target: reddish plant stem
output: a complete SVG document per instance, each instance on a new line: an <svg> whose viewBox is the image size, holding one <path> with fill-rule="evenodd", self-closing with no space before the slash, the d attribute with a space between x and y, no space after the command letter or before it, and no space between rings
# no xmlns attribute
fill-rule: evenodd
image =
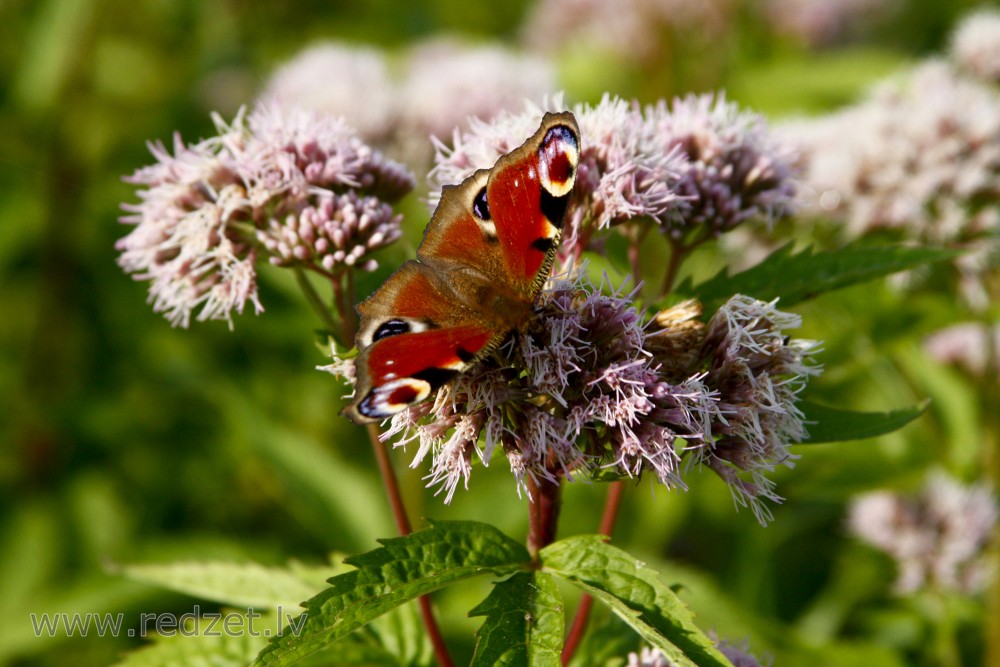
<svg viewBox="0 0 1000 667"><path fill-rule="evenodd" d="M366 428L388 497L398 532L403 536L413 531L402 497L395 472L385 446L380 440L380 433L377 425L369 424ZM451 658L432 609L429 596L424 595L418 599L422 619L433 647L438 664L444 667L453 667L454 663Z"/></svg>
<svg viewBox="0 0 1000 667"><path fill-rule="evenodd" d="M379 427L375 424L368 424L366 428L388 498L398 532L404 536L410 533L412 529L399 487L397 478L385 445L381 442Z"/></svg>
<svg viewBox="0 0 1000 667"><path fill-rule="evenodd" d="M531 495L531 503L529 507L529 531L527 545L529 552L535 561L541 549L555 541L556 533L561 502L562 481L560 477L556 476L555 480L529 478L528 490Z"/></svg>
<svg viewBox="0 0 1000 667"><path fill-rule="evenodd" d="M562 665L567 665L572 658L584 635L593 603L593 598L585 593L582 597L569 632L567 636L561 656ZM624 487L622 481L617 481L610 484L598 533L611 537L616 521Z"/></svg>
<svg viewBox="0 0 1000 667"><path fill-rule="evenodd" d="M641 274L640 253L640 249L638 241L634 241L629 244L628 251L628 257L630 265L630 269L632 272L633 279L637 284Z"/></svg>
<svg viewBox="0 0 1000 667"><path fill-rule="evenodd" d="M672 244L670 259L661 289L660 298L669 294L673 288L680 266L692 246L685 246L681 241L674 241Z"/></svg>

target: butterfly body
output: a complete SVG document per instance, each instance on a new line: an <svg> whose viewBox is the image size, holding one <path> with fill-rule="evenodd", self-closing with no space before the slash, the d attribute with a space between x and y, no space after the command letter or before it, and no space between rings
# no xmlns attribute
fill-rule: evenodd
<svg viewBox="0 0 1000 667"><path fill-rule="evenodd" d="M549 274L559 242L563 216L575 179L579 153L579 131L572 113L546 114L537 132L520 147L501 157L492 169L477 171L459 185L444 187L439 204L426 229L415 260L408 260L368 299L359 305L360 324L356 342L359 352L356 362L358 380L355 400L344 412L359 424L385 418L429 397L441 386L493 350L513 330L522 327L532 316L534 303Z"/></svg>

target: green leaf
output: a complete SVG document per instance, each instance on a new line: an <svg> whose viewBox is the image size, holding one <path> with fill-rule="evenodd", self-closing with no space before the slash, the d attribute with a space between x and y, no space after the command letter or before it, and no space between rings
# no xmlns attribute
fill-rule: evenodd
<svg viewBox="0 0 1000 667"><path fill-rule="evenodd" d="M607 605L648 642L662 651L666 657L679 667L731 667L729 661L716 649L712 640L694 624L692 613L660 579L657 573L623 551L606 543L602 536L579 536L557 542L543 549L540 553L543 569L570 582Z"/></svg>
<svg viewBox="0 0 1000 667"><path fill-rule="evenodd" d="M794 254L791 242L776 251L758 265L731 276L724 270L712 278L693 287L689 278L676 289L679 293L698 298L705 306L705 312L713 312L734 294L745 294L767 302L780 297L781 307L788 307L823 293L926 264L949 260L961 254L960 250L923 247L912 248L896 246L871 247L849 246L837 250L814 252L810 247Z"/></svg>
<svg viewBox="0 0 1000 667"><path fill-rule="evenodd" d="M907 408L885 412L858 412L841 410L803 400L797 405L804 413L809 433L809 439L799 444L816 444L872 438L898 430L923 414L929 406L930 401L924 401L918 405Z"/></svg>
<svg viewBox="0 0 1000 667"><path fill-rule="evenodd" d="M358 570L330 579L331 587L305 603L307 609L305 626L278 636L257 658L255 665L288 665L308 656L401 604L460 580L482 574L505 576L525 567L531 561L526 548L489 525L475 522L433 522L430 528L403 537L381 540L383 547L346 560Z"/></svg>
<svg viewBox="0 0 1000 667"><path fill-rule="evenodd" d="M497 583L487 598L470 612L470 616L485 616L486 620L478 631L475 652L471 665L475 667L498 665L545 667L559 667L564 633L564 608L562 599L552 575L538 571L517 573L508 579Z"/></svg>
<svg viewBox="0 0 1000 667"><path fill-rule="evenodd" d="M155 585L234 607L251 607L268 608L285 607L298 611L301 602L316 595L322 588L311 583L302 575L283 569L268 567L252 563L242 564L223 562L180 562L160 565L132 565L124 568L125 575L134 580ZM326 577L335 575L337 567L325 566Z"/></svg>
<svg viewBox="0 0 1000 667"><path fill-rule="evenodd" d="M418 610L416 603L408 603L391 610L379 617L374 619L367 625L347 638L332 645L318 655L328 652L339 653L345 641L363 633L371 637L371 643L379 647L394 658L394 666L399 667L423 667L435 664L433 648Z"/></svg>

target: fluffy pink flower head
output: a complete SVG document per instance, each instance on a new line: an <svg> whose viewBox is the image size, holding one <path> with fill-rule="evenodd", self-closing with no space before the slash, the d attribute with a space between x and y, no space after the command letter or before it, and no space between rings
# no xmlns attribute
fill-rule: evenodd
<svg viewBox="0 0 1000 667"><path fill-rule="evenodd" d="M439 392L435 402L419 405L395 416L385 437L405 433L398 446L415 440L420 444L413 465L432 453L430 483L439 485L449 501L460 481L468 482L473 454L488 466L498 445L507 457L519 489L527 489L527 478L554 480L557 474L586 477L607 466L631 477L647 469L669 487L679 482L675 471L680 457L677 448L699 437L715 408L713 398L696 377L672 384L659 376L655 357L643 348L647 335L640 314L631 307L628 294L604 294L582 278L554 280L539 302L539 316L529 330L516 337L493 358L475 366Z"/></svg>
<svg viewBox="0 0 1000 667"><path fill-rule="evenodd" d="M737 503L750 506L761 523L770 519L770 510L762 500L781 501L774 491L774 482L765 476L779 465L793 467L795 457L787 448L790 443L800 442L807 437L803 415L796 405L801 389L822 369L811 360L820 348L815 341L788 338L787 330L799 327L802 320L796 315L780 311L774 305L736 294L710 320L701 348L708 365L703 382L717 394L718 418L711 423L711 446L695 451L695 460L709 467L729 484ZM750 479L743 479L740 473L746 473Z"/></svg>
<svg viewBox="0 0 1000 667"><path fill-rule="evenodd" d="M333 42L323 42L309 46L278 67L270 77L261 98L275 101L285 108L296 107L342 117L368 142L382 142L391 134L399 115L398 85L391 76L388 62L382 52L372 48L350 46Z"/></svg>
<svg viewBox="0 0 1000 667"><path fill-rule="evenodd" d="M678 150L686 159L679 168L678 180L671 187L680 198L675 214L665 225L672 237L682 239L695 229L703 235L718 236L753 218L761 218L768 222L790 214L795 193L793 185L792 151L772 137L762 116L742 110L736 104L727 102L724 95L707 94L676 99L669 106L663 101L646 111L646 151L666 153Z"/></svg>
<svg viewBox="0 0 1000 667"><path fill-rule="evenodd" d="M950 53L954 62L971 74L988 82L1000 82L1000 10L984 7L965 16L952 35Z"/></svg>
<svg viewBox="0 0 1000 667"><path fill-rule="evenodd" d="M411 135L411 140L425 144L430 137L447 137L457 128L465 128L470 118L489 120L502 111L520 107L525 100L541 100L555 88L555 73L553 64L539 56L513 51L496 44L473 45L445 37L417 44L407 56L404 76L400 85L401 107L406 110L401 119L403 131Z"/></svg>
<svg viewBox="0 0 1000 667"><path fill-rule="evenodd" d="M590 51L599 50L611 53L626 60L646 60L656 57L669 43L672 31L714 37L725 31L732 13L727 2L718 0L704 0L700 2L689 2L685 0L621 0L614 2L599 0L543 0L535 5L526 22L525 33L526 41L535 49L549 51L564 48L568 45L580 45Z"/></svg>
<svg viewBox="0 0 1000 667"><path fill-rule="evenodd" d="M981 274L996 263L996 237L1000 230L1000 93L989 86L963 76L947 63L931 60L877 87L865 101L834 114L785 126L784 135L801 150L806 195L802 212L807 215L832 217L845 222L845 234L854 237L880 230L895 229L904 237L927 243L962 243L969 251L956 260L960 292L973 307L986 308L989 298Z"/></svg>
<svg viewBox="0 0 1000 667"><path fill-rule="evenodd" d="M346 267L375 268L365 255L399 237L399 219L383 200L394 201L413 187L414 179L402 166L387 160L362 142L340 119L317 113L283 109L272 103L256 108L247 119L241 112L230 126L216 117L217 136L188 146L176 135L173 155L159 142L149 147L158 162L140 169L126 181L142 186L139 204L123 205L128 214L121 219L135 228L117 243L121 268L141 280L150 280L150 299L156 312L164 312L173 325L188 326L195 311L199 320L224 319L232 323L232 312L241 313L248 302L260 313L256 261L265 257L275 264L311 265L333 273Z"/></svg>

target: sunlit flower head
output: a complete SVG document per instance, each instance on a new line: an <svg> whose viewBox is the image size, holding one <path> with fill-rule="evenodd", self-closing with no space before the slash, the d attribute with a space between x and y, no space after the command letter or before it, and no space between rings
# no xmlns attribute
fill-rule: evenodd
<svg viewBox="0 0 1000 667"><path fill-rule="evenodd" d="M297 107L341 117L368 142L382 142L391 134L398 117L398 97L395 90L398 85L390 76L389 67L383 54L378 50L328 42L307 47L276 69L266 84L262 99L275 101L285 109Z"/></svg>
<svg viewBox="0 0 1000 667"><path fill-rule="evenodd" d="M341 192L350 189L377 196L387 201L396 201L411 190L416 182L413 175L402 165L386 158L361 140L356 131L341 118L333 115L294 108L289 109L271 101L257 106L247 119L248 139L243 150L244 167L248 174L248 192L255 205L266 202L268 198L289 193L295 197L301 197L318 188Z"/></svg>
<svg viewBox="0 0 1000 667"><path fill-rule="evenodd" d="M984 199L995 204L1000 197L1000 93L974 81L963 78L945 63L934 61L920 66L903 78L891 80L878 87L867 100L838 114L786 126L786 136L804 151L805 179L817 193L807 211L845 216L850 231L856 234L877 227L901 228L922 240L945 241L969 238L998 222L988 215L985 220L973 203Z"/></svg>
<svg viewBox="0 0 1000 667"><path fill-rule="evenodd" d="M433 404L423 404L395 416L386 437L406 432L399 445L415 440L420 442L414 466L430 453L433 457L430 478L450 499L460 481L467 483L474 454L488 465L498 444L507 457L519 489L527 489L529 478L553 480L558 473L570 478L585 477L607 467L627 476L637 476L647 469L665 486L679 483L676 472L681 446L701 437L715 411L714 399L695 376L672 384L659 376L655 359L643 347L647 333L639 313L630 304L628 293L606 295L580 277L573 280L556 280L540 299L538 320L494 359L478 364L441 391Z"/></svg>
<svg viewBox="0 0 1000 667"><path fill-rule="evenodd" d="M930 243L963 244L969 251L957 260L961 294L974 307L985 307L989 300L980 281L984 268L996 265L996 236L1000 231L1000 92L980 82L961 76L947 63L931 61L916 68L906 76L882 84L862 103L827 117L786 125L784 135L801 149L805 183L802 213L844 220L846 235L853 237L881 229L895 229L907 238Z"/></svg>
<svg viewBox="0 0 1000 667"><path fill-rule="evenodd" d="M373 196L362 196L353 191L341 195L331 192L324 192L313 196L313 201L282 218L272 217L264 228L257 230L257 237L270 254L271 263L277 265L304 263L316 263L331 272L338 267L356 267L370 272L378 266L367 254L397 240L401 236L400 217L388 204Z"/></svg>
<svg viewBox="0 0 1000 667"><path fill-rule="evenodd" d="M373 264L366 254L399 238L399 220L383 201L393 201L413 187L414 179L402 166L387 160L365 144L338 118L318 113L283 109L272 103L259 106L245 119L241 112L230 126L216 117L217 136L188 146L175 135L173 155L160 143L149 146L157 162L136 171L127 181L145 188L138 191L140 203L123 205L128 214L121 221L135 228L117 243L120 265L139 280L150 280L150 300L156 312L163 312L174 325L188 326L193 313L200 320L230 318L251 302L258 313L263 309L258 297L256 261L266 258L277 264L295 264L334 272L345 267L372 269Z"/></svg>
<svg viewBox="0 0 1000 667"><path fill-rule="evenodd" d="M716 96L710 94L676 99L668 106L664 101L646 111L646 151L668 153L677 149L686 160L679 168L679 179L670 185L680 198L675 214L665 225L672 236L680 240L694 230L704 235L718 236L755 217L770 222L791 213L795 190L793 184L792 151L772 137L763 116L743 110L720 94Z"/></svg>
<svg viewBox="0 0 1000 667"><path fill-rule="evenodd" d="M796 458L788 449L788 444L802 442L807 436L803 415L796 404L809 379L822 370L812 359L820 347L813 341L789 338L787 331L799 327L802 320L796 315L780 311L773 304L738 295L731 298L710 320L702 348L709 364L703 382L716 394L719 418L712 423L711 446L697 450L695 460L709 467L728 483L739 505L749 505L762 524L771 517L764 500L781 501L774 491L774 482L765 476L779 465L792 467Z"/></svg>
<svg viewBox="0 0 1000 667"><path fill-rule="evenodd" d="M998 506L993 491L985 485L977 484L966 486L941 471L930 474L921 491L913 497L887 491L869 493L856 499L850 508L849 524L851 531L859 538L891 556L896 562L899 572L895 587L898 593L904 594L927 588L972 593L983 591L993 574L987 565L986 548L996 526L998 517Z"/></svg>
<svg viewBox="0 0 1000 667"><path fill-rule="evenodd" d="M686 31L702 36L719 35L726 27L730 18L727 1L707 0L700 2L688 2L684 0L621 0L617 2L605 2L601 0L543 0L535 4L525 23L525 39L532 48L542 51L553 51L572 46L611 53L625 60L645 60L656 57L671 37L671 31Z"/></svg>
<svg viewBox="0 0 1000 667"><path fill-rule="evenodd" d="M1000 10L993 8L982 8L964 17L952 35L950 53L952 60L967 72L988 82L1000 82Z"/></svg>

